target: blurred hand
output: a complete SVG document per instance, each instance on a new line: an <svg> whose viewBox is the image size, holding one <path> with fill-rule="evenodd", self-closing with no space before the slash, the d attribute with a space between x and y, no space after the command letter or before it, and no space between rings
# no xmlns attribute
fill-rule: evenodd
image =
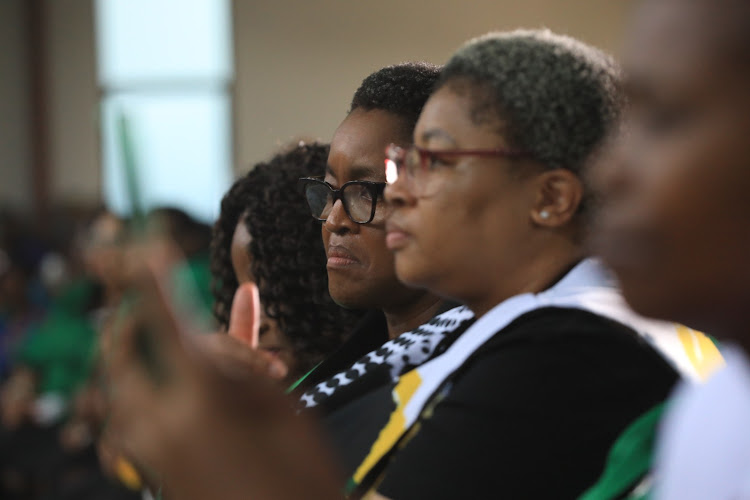
<svg viewBox="0 0 750 500"><path fill-rule="evenodd" d="M119 440L114 438L113 429L109 426L99 437L96 444L97 454L102 472L108 477L116 480L128 488L134 491L138 491L146 487L151 491L159 491L160 481L158 477L148 477L142 470L138 470L137 466L125 456L123 451L118 447Z"/></svg>
<svg viewBox="0 0 750 500"><path fill-rule="evenodd" d="M163 284L164 270L148 261L131 271L129 282L138 295L134 308L126 315L121 315L107 372L110 384L111 423L116 432L120 447L146 465L160 472L170 493L182 500L213 498L331 499L340 497L339 485L328 457L312 425L292 412L286 399L271 378L284 372L273 357L245 349L231 337L224 338L187 335L189 328L174 311ZM247 285L237 292L249 302L233 312L234 331L249 331L257 338L258 299L254 285Z"/></svg>
<svg viewBox="0 0 750 500"><path fill-rule="evenodd" d="M198 348L202 349L205 355L216 363L216 368L222 371L232 371L227 376L239 376L241 371L248 372L254 375L266 376L279 381L284 380L288 373L288 368L281 359L266 351L258 349L259 337L259 314L260 308L257 287L249 282L239 286L233 301L229 326L227 334L220 333L197 336L195 340Z"/></svg>

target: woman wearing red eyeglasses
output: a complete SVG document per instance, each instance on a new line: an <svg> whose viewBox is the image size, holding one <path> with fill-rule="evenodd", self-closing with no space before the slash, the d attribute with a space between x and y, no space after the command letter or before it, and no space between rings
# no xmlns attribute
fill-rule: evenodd
<svg viewBox="0 0 750 500"><path fill-rule="evenodd" d="M628 424L663 401L679 376L699 377L699 368L688 363L684 352L667 347L680 337L680 326L644 320L628 309L608 272L588 255L584 242L593 199L584 181L599 148L617 120L621 106L619 72L608 56L576 40L541 31L491 34L469 42L449 60L417 123L411 148L388 147L385 197L390 206L386 242L395 255L396 271L401 281L466 305L478 319L442 354L403 377L394 391L401 396L398 410L392 414L390 436L382 435L355 476L364 492L371 488L385 498L576 498L599 476L612 443Z"/></svg>

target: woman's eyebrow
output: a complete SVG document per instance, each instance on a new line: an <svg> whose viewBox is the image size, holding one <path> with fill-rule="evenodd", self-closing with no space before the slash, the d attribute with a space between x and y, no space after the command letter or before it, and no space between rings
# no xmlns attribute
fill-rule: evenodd
<svg viewBox="0 0 750 500"><path fill-rule="evenodd" d="M353 166L349 171L349 178L354 180L377 177L383 177L385 174L385 168L384 164L378 167L369 165L365 166Z"/></svg>
<svg viewBox="0 0 750 500"><path fill-rule="evenodd" d="M456 144L455 139L449 134L443 130L439 129L429 129L421 134L420 138L422 142L427 142L433 139L439 139L450 142L452 144Z"/></svg>
<svg viewBox="0 0 750 500"><path fill-rule="evenodd" d="M345 178L351 180L358 180L370 178L379 178L384 177L385 173L384 166L360 165L362 166L353 166L347 169L345 173ZM326 177L330 177L334 179L338 179L338 177L334 171L330 166L326 166L325 173L326 171Z"/></svg>

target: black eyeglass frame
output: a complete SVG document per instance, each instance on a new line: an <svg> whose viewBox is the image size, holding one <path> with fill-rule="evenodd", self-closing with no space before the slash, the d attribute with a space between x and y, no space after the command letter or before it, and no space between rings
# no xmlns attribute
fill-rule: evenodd
<svg viewBox="0 0 750 500"><path fill-rule="evenodd" d="M337 189L332 186L322 178L312 177L308 177L299 179L298 184L301 188L303 194L306 198L306 192L307 186L313 184L326 186L332 194L331 208L332 210L337 200L341 200L345 212L350 220L359 225L371 223L374 218L377 206L378 199L382 198L382 194L386 186L386 182L379 182L359 180L351 181L344 183L341 187ZM361 222L354 219L351 214L344 198L344 190L350 185L360 185L365 186L372 196L371 209L369 217L366 221ZM322 218L312 215L317 220L324 223L328 218Z"/></svg>

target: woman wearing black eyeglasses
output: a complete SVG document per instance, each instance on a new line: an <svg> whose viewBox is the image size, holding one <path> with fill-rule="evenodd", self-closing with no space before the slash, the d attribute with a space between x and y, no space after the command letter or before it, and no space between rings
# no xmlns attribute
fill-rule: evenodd
<svg viewBox="0 0 750 500"><path fill-rule="evenodd" d="M392 389L397 378L443 348L445 341L459 335L474 318L469 311L455 309L455 304L447 302L428 291L404 286L395 275L393 255L387 248L385 227L387 208L383 196L386 180L383 166L385 146L394 141L406 147L410 142L414 124L439 75L439 67L422 63L406 63L382 69L367 77L354 95L349 114L334 133L324 177L300 179L300 187L308 202L312 216L320 222L323 242L328 256L327 267L330 293L335 301L347 307L365 308L372 310L357 327L351 340L313 371L304 381L307 390L301 396L298 406L302 412L314 412L320 416L331 446L335 450L342 476L351 476L367 454L395 407Z"/></svg>
<svg viewBox="0 0 750 500"><path fill-rule="evenodd" d="M395 275L393 256L385 244L385 206L382 195L385 184L383 168L384 148L391 141L408 144L413 126L439 75L440 67L423 63L405 63L380 69L366 78L355 92L347 115L334 133L325 170L324 177L301 181L302 189L310 204L312 215L321 222L321 235L326 252L329 292L334 301L346 308L371 311L355 329L351 339L340 349L309 374L303 383L307 386L316 384L346 369L359 358L391 339L424 323L445 307L442 300L429 292L404 286ZM325 203L334 191L341 194L333 203Z"/></svg>

